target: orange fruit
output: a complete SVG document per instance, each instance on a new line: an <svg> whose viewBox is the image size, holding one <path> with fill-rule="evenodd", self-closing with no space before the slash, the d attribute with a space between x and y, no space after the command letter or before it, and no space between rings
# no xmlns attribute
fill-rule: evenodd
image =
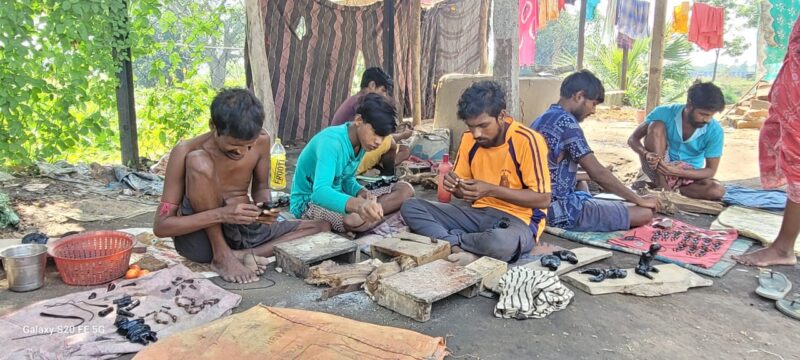
<svg viewBox="0 0 800 360"><path fill-rule="evenodd" d="M140 270L131 268L125 273L125 279L134 279L139 277L140 275Z"/></svg>
<svg viewBox="0 0 800 360"><path fill-rule="evenodd" d="M141 270L141 269L139 265L133 264L135 265L132 265L128 268L130 269Z"/></svg>
<svg viewBox="0 0 800 360"><path fill-rule="evenodd" d="M144 276L150 273L150 271L146 269L142 269L139 276Z"/></svg>

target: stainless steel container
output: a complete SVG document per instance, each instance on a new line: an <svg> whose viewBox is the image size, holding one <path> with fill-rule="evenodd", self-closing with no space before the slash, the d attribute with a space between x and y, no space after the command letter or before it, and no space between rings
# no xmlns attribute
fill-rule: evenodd
<svg viewBox="0 0 800 360"><path fill-rule="evenodd" d="M23 244L9 247L0 252L0 258L2 258L4 268L8 281L10 290L20 292L35 290L43 286L44 281L47 251L47 247L39 244Z"/></svg>

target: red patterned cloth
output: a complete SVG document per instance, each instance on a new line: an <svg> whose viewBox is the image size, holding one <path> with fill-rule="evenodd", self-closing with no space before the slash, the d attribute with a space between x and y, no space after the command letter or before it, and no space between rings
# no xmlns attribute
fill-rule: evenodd
<svg viewBox="0 0 800 360"><path fill-rule="evenodd" d="M774 188L787 185L787 195L792 202L800 203L800 16L794 26L789 39L788 49L782 66L774 82L769 95L770 102L769 115L761 129L759 143L759 157L761 172L761 180L764 188Z"/></svg>
<svg viewBox="0 0 800 360"><path fill-rule="evenodd" d="M720 261L731 245L738 237L737 230L715 231L700 228L672 219L673 225L670 229L662 229L652 226L664 219L654 219L651 224L630 230L623 238L610 240L611 244L643 251L647 251L654 241L663 246L658 255L675 260L705 268L710 268Z"/></svg>

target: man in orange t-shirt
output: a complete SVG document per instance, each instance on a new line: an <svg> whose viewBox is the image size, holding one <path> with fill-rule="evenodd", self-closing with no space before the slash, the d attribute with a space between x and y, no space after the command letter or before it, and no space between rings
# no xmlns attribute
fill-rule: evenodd
<svg viewBox="0 0 800 360"><path fill-rule="evenodd" d="M412 231L419 234L449 241L453 250L450 260L466 264L483 255L514 263L524 253L530 252L544 229L547 208L550 204L551 186L547 163L547 145L541 136L508 116L506 112L505 94L497 82L483 81L474 84L463 93L458 103L458 117L466 123L469 129L463 136L453 171L445 176L443 186L458 198L471 202L472 206L436 203L414 198L406 200L401 209L402 216Z"/></svg>

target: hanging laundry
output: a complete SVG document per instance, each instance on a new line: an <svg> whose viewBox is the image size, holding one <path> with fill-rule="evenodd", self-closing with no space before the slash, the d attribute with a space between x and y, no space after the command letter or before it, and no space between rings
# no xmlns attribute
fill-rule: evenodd
<svg viewBox="0 0 800 360"><path fill-rule="evenodd" d="M565 9L565 0L558 0L558 9L559 13Z"/></svg>
<svg viewBox="0 0 800 360"><path fill-rule="evenodd" d="M616 37L615 26L617 19L618 0L610 0L607 5L605 21L603 26L602 35L602 40L603 44L609 45L616 41Z"/></svg>
<svg viewBox="0 0 800 360"><path fill-rule="evenodd" d="M622 49L626 49L630 50L633 47L634 39L622 33L618 33L617 38L617 44L618 48Z"/></svg>
<svg viewBox="0 0 800 360"><path fill-rule="evenodd" d="M684 1L679 5L674 8L673 13L673 18L672 29L675 33L682 34L687 34L689 30L689 18L690 4L688 1Z"/></svg>
<svg viewBox="0 0 800 360"><path fill-rule="evenodd" d="M565 2L566 4L575 5L576 0L565 0Z"/></svg>
<svg viewBox="0 0 800 360"><path fill-rule="evenodd" d="M634 39L641 39L649 36L649 13L650 3L645 1L635 0L620 0L617 12L617 22L618 32L625 34Z"/></svg>
<svg viewBox="0 0 800 360"><path fill-rule="evenodd" d="M692 10L691 18L688 36L688 40L696 44L705 51L723 47L724 15L724 9L720 7L715 7L700 3L694 3Z"/></svg>
<svg viewBox="0 0 800 360"><path fill-rule="evenodd" d="M596 12L597 7L600 2L600 0L584 0L587 1L586 17L586 20L594 20Z"/></svg>
<svg viewBox="0 0 800 360"><path fill-rule="evenodd" d="M538 29L544 28L549 21L556 20L559 16L559 0L539 0L539 12Z"/></svg>
<svg viewBox="0 0 800 360"><path fill-rule="evenodd" d="M535 62L536 38L538 27L538 15L539 11L538 0L519 0L519 62L520 66L533 66Z"/></svg>

